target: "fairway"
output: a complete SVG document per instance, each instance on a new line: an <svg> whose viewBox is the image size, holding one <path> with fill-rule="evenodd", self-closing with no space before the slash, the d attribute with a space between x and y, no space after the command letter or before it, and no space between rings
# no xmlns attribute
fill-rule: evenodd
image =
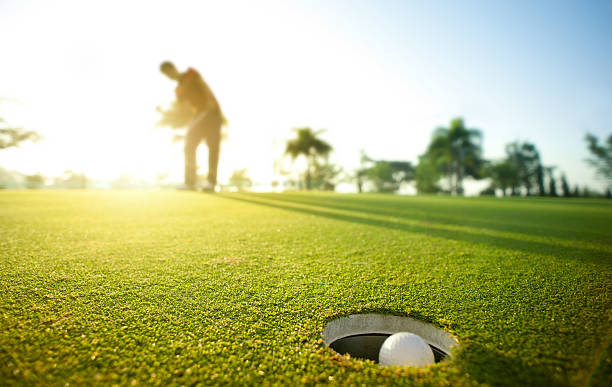
<svg viewBox="0 0 612 387"><path fill-rule="evenodd" d="M242 194L205 194L192 192L84 191L0 191L0 385L89 385L93 384L188 385L199 383L295 384L300 383L473 385L608 385L612 380L611 352L612 314L612 201L592 199L408 197L377 194L347 195L328 193ZM417 318L448 330L460 341L453 358L424 369L391 368L337 354L324 345L320 335L326 323L337 317L368 311Z"/></svg>

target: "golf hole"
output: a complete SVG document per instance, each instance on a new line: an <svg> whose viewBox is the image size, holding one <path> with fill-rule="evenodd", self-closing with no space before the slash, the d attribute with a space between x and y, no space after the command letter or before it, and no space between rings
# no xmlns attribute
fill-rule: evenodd
<svg viewBox="0 0 612 387"><path fill-rule="evenodd" d="M398 332L409 332L420 336L432 349L436 363L451 357L451 349L459 343L452 335L444 330L427 323L409 317L375 314L356 314L336 319L328 323L323 330L323 339L325 344L340 354L350 354L351 357L371 360L378 363L380 349L387 337Z"/></svg>

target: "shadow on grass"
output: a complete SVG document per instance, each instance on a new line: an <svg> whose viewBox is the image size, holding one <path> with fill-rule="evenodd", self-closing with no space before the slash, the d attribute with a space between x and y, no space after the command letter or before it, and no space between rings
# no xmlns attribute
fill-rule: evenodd
<svg viewBox="0 0 612 387"><path fill-rule="evenodd" d="M350 215L331 212L324 207L314 203L308 203L308 208L295 206L287 203L287 199L282 200L273 195L265 196L254 194L222 194L217 197L286 210L338 220L385 228L393 230L424 234L430 236L452 240L486 244L493 247L518 251L529 254L538 253L563 258L581 260L601 264L609 264L609 253L599 250L575 247L559 246L552 244L505 237L479 234L475 232L441 229L429 227L425 224L408 224L359 216L358 212ZM377 213L384 216L389 215L384 213ZM341 209L336 206L331 209Z"/></svg>
<svg viewBox="0 0 612 387"><path fill-rule="evenodd" d="M519 358L509 356L498 351L491 350L480 344L474 343L462 344L453 362L463 371L467 373L479 382L494 386L565 386L569 385L569 381L565 381L553 378L549 371L542 367L529 365L525 363Z"/></svg>
<svg viewBox="0 0 612 387"><path fill-rule="evenodd" d="M606 348L603 351L596 366L593 371L590 375L585 385L591 387L599 387L612 386L612 335L608 339Z"/></svg>
<svg viewBox="0 0 612 387"><path fill-rule="evenodd" d="M611 237L602 231L607 228L587 227L579 227L571 229L561 226L559 222L542 222L543 219L539 211L526 210L519 211L517 206L497 208L494 214L488 209L486 216L473 216L475 207L464 209L463 214L458 207L449 204L439 207L440 203L401 203L384 200L370 197L366 199L324 196L317 196L295 193L288 194L249 194L255 197L271 200L308 205L381 216L400 216L417 220L434 221L440 224L470 226L508 232L529 233L529 235L554 236L565 238L569 235L574 238L578 236L582 239L609 241ZM563 223L571 222L566 214L558 215ZM528 203L537 204L549 203L544 201L532 201ZM579 219L584 219L582 213ZM519 206L527 203L521 202ZM453 210L453 215L448 211ZM601 207L602 203L597 203ZM466 212L470 212L469 217Z"/></svg>

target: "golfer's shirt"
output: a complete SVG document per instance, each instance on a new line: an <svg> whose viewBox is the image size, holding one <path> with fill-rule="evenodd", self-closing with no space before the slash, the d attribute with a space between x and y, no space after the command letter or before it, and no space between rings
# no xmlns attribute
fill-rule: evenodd
<svg viewBox="0 0 612 387"><path fill-rule="evenodd" d="M190 68L184 73L183 73L180 81L175 91L177 100L183 102L187 102L196 111L200 113L205 113L216 109L219 110L219 105L213 93L196 70Z"/></svg>

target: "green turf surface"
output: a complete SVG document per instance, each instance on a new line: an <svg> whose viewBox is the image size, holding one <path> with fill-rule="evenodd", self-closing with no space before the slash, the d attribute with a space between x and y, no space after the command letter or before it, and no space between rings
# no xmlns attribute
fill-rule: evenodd
<svg viewBox="0 0 612 387"><path fill-rule="evenodd" d="M321 194L203 194L188 192L0 192L0 384L140 384L247 383L282 384L335 382L340 383L486 385L609 385L612 379L610 337L612 330L612 202L599 200L459 198ZM324 346L320 336L325 323L338 316L372 311L417 317L449 330L462 342L453 359L425 369L384 368L367 361L340 356Z"/></svg>

